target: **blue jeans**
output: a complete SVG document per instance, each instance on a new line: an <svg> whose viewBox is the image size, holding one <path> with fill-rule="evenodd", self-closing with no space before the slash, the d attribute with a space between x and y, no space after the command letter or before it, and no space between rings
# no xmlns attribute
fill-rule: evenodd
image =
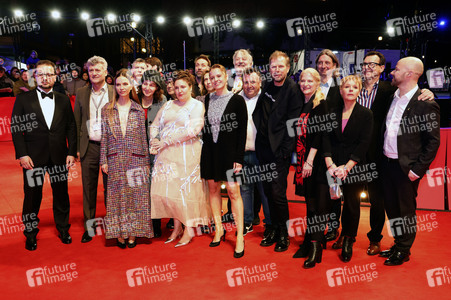
<svg viewBox="0 0 451 300"><path fill-rule="evenodd" d="M240 190L241 196L243 200L244 212L244 224L251 224L254 218L254 188L258 188L257 189L261 197L261 201L265 218L263 222L268 225L271 225L271 220L269 210L268 200L264 193L262 181L258 181L254 183L244 183L240 186ZM246 151L244 155L244 163L243 168L253 168L259 164L255 151Z"/></svg>

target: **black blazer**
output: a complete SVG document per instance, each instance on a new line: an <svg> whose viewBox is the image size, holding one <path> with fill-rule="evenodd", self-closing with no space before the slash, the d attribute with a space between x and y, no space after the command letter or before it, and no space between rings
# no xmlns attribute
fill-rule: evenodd
<svg viewBox="0 0 451 300"><path fill-rule="evenodd" d="M205 96L205 123L202 136L203 144L201 158L201 177L207 179L226 180L226 171L232 169L234 162L240 163L242 166L244 162L244 154L246 141L248 117L246 104L243 97L235 94L230 99L225 109L221 119L219 136L216 144L214 143L211 129L211 125L208 118L208 113L210 98L210 93Z"/></svg>
<svg viewBox="0 0 451 300"><path fill-rule="evenodd" d="M279 93L272 106L267 125L268 129L268 136L272 152L277 156L281 155L284 158L290 157L295 150L295 136L289 134L287 121L299 118L303 105L302 94L298 85L289 77L287 77ZM268 87L273 86L272 82L263 89L259 98L252 116L257 132L262 128L264 122L262 105L265 98L270 99L267 93Z"/></svg>
<svg viewBox="0 0 451 300"><path fill-rule="evenodd" d="M343 100L340 93L340 87L338 83L338 81L336 77L334 77L331 87L329 89L326 99L328 106L329 109L342 108L343 106Z"/></svg>
<svg viewBox="0 0 451 300"><path fill-rule="evenodd" d="M76 156L77 152L77 141L75 121L70 101L66 95L54 91L55 105L55 111L50 129L48 128L38 100L37 91L33 90L25 93L19 94L16 98L12 114L12 121L17 120L20 122L12 122L12 137L17 159L24 156L29 156L33 161L35 167L44 166L50 161L55 165L65 164L67 155ZM27 122L29 125L31 116L35 116L31 119L32 129L27 130Z"/></svg>
<svg viewBox="0 0 451 300"><path fill-rule="evenodd" d="M358 103L356 103L344 130L342 133L342 108L337 108L331 109L331 112L336 114L337 125L326 137L323 141L324 157L332 157L334 163L338 166L345 164L350 160L356 161L358 163L365 163L368 149L370 142L373 123L373 115L371 111Z"/></svg>
<svg viewBox="0 0 451 300"><path fill-rule="evenodd" d="M403 114L401 123L397 138L398 154L399 163L404 173L408 175L410 170L419 176L423 177L435 157L440 145L440 109L438 104L434 101L419 101L420 90L419 88L409 102ZM385 119L383 125L381 134L383 139L386 128ZM390 100L390 105L394 98Z"/></svg>

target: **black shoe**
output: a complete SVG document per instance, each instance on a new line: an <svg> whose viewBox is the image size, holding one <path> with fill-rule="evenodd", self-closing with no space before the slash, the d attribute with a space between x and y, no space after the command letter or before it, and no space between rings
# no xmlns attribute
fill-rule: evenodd
<svg viewBox="0 0 451 300"><path fill-rule="evenodd" d="M343 246L344 236L340 236L339 238L332 246L333 249L342 249Z"/></svg>
<svg viewBox="0 0 451 300"><path fill-rule="evenodd" d="M274 245L272 244L276 243L277 237L276 231L275 229L271 227L272 228L267 227L267 228L265 231L265 233L263 238L260 244L260 246L264 247L268 247ZM266 232L267 231L268 229L268 232Z"/></svg>
<svg viewBox="0 0 451 300"><path fill-rule="evenodd" d="M338 229L332 229L332 230L327 232L325 236L326 241L332 241L336 239L338 237L339 233Z"/></svg>
<svg viewBox="0 0 451 300"><path fill-rule="evenodd" d="M33 251L37 249L37 241L36 237L27 237L25 245L25 249L31 251Z"/></svg>
<svg viewBox="0 0 451 300"><path fill-rule="evenodd" d="M353 244L355 241L355 239L347 236L345 236L343 240L343 245L342 249L341 258L343 262L348 262L351 260L353 251L352 250Z"/></svg>
<svg viewBox="0 0 451 300"><path fill-rule="evenodd" d="M66 244L70 244L72 243L72 239L69 233L67 232L61 232L59 236L58 236L62 242L62 243Z"/></svg>
<svg viewBox="0 0 451 300"><path fill-rule="evenodd" d="M301 244L299 249L297 251L293 256L293 258L304 258L308 256L309 256L310 250L310 249L312 245L310 241L310 237L309 239L307 235L304 239L303 243Z"/></svg>
<svg viewBox="0 0 451 300"><path fill-rule="evenodd" d="M257 215L252 222L252 225L256 225L255 226L260 224L260 219L258 215Z"/></svg>
<svg viewBox="0 0 451 300"><path fill-rule="evenodd" d="M117 244L116 244L119 248L124 249L126 248L126 243L125 242L123 243L119 242L119 240L117 240Z"/></svg>
<svg viewBox="0 0 451 300"><path fill-rule="evenodd" d="M250 224L244 224L243 236L244 236L248 233L253 231L253 227L252 223Z"/></svg>
<svg viewBox="0 0 451 300"><path fill-rule="evenodd" d="M402 252L398 250L396 251L394 251L390 257L384 262L384 265L390 266L394 266L401 265L405 262L409 261L410 259L410 254L406 252Z"/></svg>
<svg viewBox="0 0 451 300"><path fill-rule="evenodd" d="M386 250L380 252L379 255L381 257L389 258L395 251L396 253L396 247L394 244L390 249Z"/></svg>
<svg viewBox="0 0 451 300"><path fill-rule="evenodd" d="M235 251L234 252L234 258L240 258L244 256L244 247L243 247L243 251L239 252L239 253ZM243 242L243 246L244 246L244 240Z"/></svg>
<svg viewBox="0 0 451 300"><path fill-rule="evenodd" d="M82 237L81 241L82 243L86 243L92 241L92 237L89 235L88 231L85 231Z"/></svg>
<svg viewBox="0 0 451 300"><path fill-rule="evenodd" d="M220 245L222 239L224 242L226 238L226 231L224 227L223 229L223 234L218 242L216 242L212 241L209 245L209 247L216 247Z"/></svg>
<svg viewBox="0 0 451 300"><path fill-rule="evenodd" d="M290 242L288 236L289 235L280 235L279 239L277 241L276 245L274 249L275 252L283 252L287 250L290 244Z"/></svg>
<svg viewBox="0 0 451 300"><path fill-rule="evenodd" d="M166 228L170 229L174 229L174 220L171 218L166 225Z"/></svg>
<svg viewBox="0 0 451 300"><path fill-rule="evenodd" d="M136 238L131 244L129 240L127 244L128 248L132 248L136 247L137 243L136 242Z"/></svg>
<svg viewBox="0 0 451 300"><path fill-rule="evenodd" d="M304 268L313 268L316 264L317 263L321 263L322 259L322 247L321 242L313 241L315 242L311 242L311 244L310 251L308 255L308 259L304 262Z"/></svg>

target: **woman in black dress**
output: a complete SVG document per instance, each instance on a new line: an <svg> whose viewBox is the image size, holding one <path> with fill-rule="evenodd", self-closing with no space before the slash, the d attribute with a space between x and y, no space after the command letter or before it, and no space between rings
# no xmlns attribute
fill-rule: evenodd
<svg viewBox="0 0 451 300"><path fill-rule="evenodd" d="M215 92L208 94L205 99L205 125L203 135L203 145L201 159L201 177L208 181L209 195L216 231L210 247L219 246L221 239L225 240L225 231L221 225L221 212L222 202L220 191L221 182L225 181L228 194L230 198L237 228L237 239L235 248L234 257L238 258L244 256L244 245L243 228L244 224L243 213L243 202L241 197L239 184L236 179L242 170L247 130L247 109L244 99L240 96L234 94L227 89L227 78L226 69L221 65L216 64L211 67L209 75L214 87Z"/></svg>

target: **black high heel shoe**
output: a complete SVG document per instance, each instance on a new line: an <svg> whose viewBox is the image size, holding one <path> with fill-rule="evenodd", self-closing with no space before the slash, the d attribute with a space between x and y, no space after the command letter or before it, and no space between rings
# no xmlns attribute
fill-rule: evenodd
<svg viewBox="0 0 451 300"><path fill-rule="evenodd" d="M245 241L243 241L243 251L239 252L239 253L235 251L234 252L234 258L240 258L244 256L244 249Z"/></svg>
<svg viewBox="0 0 451 300"><path fill-rule="evenodd" d="M343 244L341 258L343 262L348 262L351 260L353 251L352 250L353 244L355 241L355 239L347 236L345 236L343 240Z"/></svg>
<svg viewBox="0 0 451 300"><path fill-rule="evenodd" d="M125 249L126 248L126 244L124 241L123 243L121 242L117 239L117 246L122 249Z"/></svg>
<svg viewBox="0 0 451 300"><path fill-rule="evenodd" d="M316 264L317 263L321 263L322 259L322 243L317 241L313 241L312 243L311 241L311 248L309 253L308 258L304 263L304 268L308 269L309 268L313 268Z"/></svg>
<svg viewBox="0 0 451 300"><path fill-rule="evenodd" d="M297 251L293 256L293 258L304 258L308 256L310 251L311 245L311 239L309 234L307 234L304 239L303 243L301 244L299 249Z"/></svg>
<svg viewBox="0 0 451 300"><path fill-rule="evenodd" d="M223 234L218 242L216 242L212 241L209 245L209 247L216 247L220 245L222 239L224 241L226 240L225 235L226 235L226 231L224 227L223 229Z"/></svg>

